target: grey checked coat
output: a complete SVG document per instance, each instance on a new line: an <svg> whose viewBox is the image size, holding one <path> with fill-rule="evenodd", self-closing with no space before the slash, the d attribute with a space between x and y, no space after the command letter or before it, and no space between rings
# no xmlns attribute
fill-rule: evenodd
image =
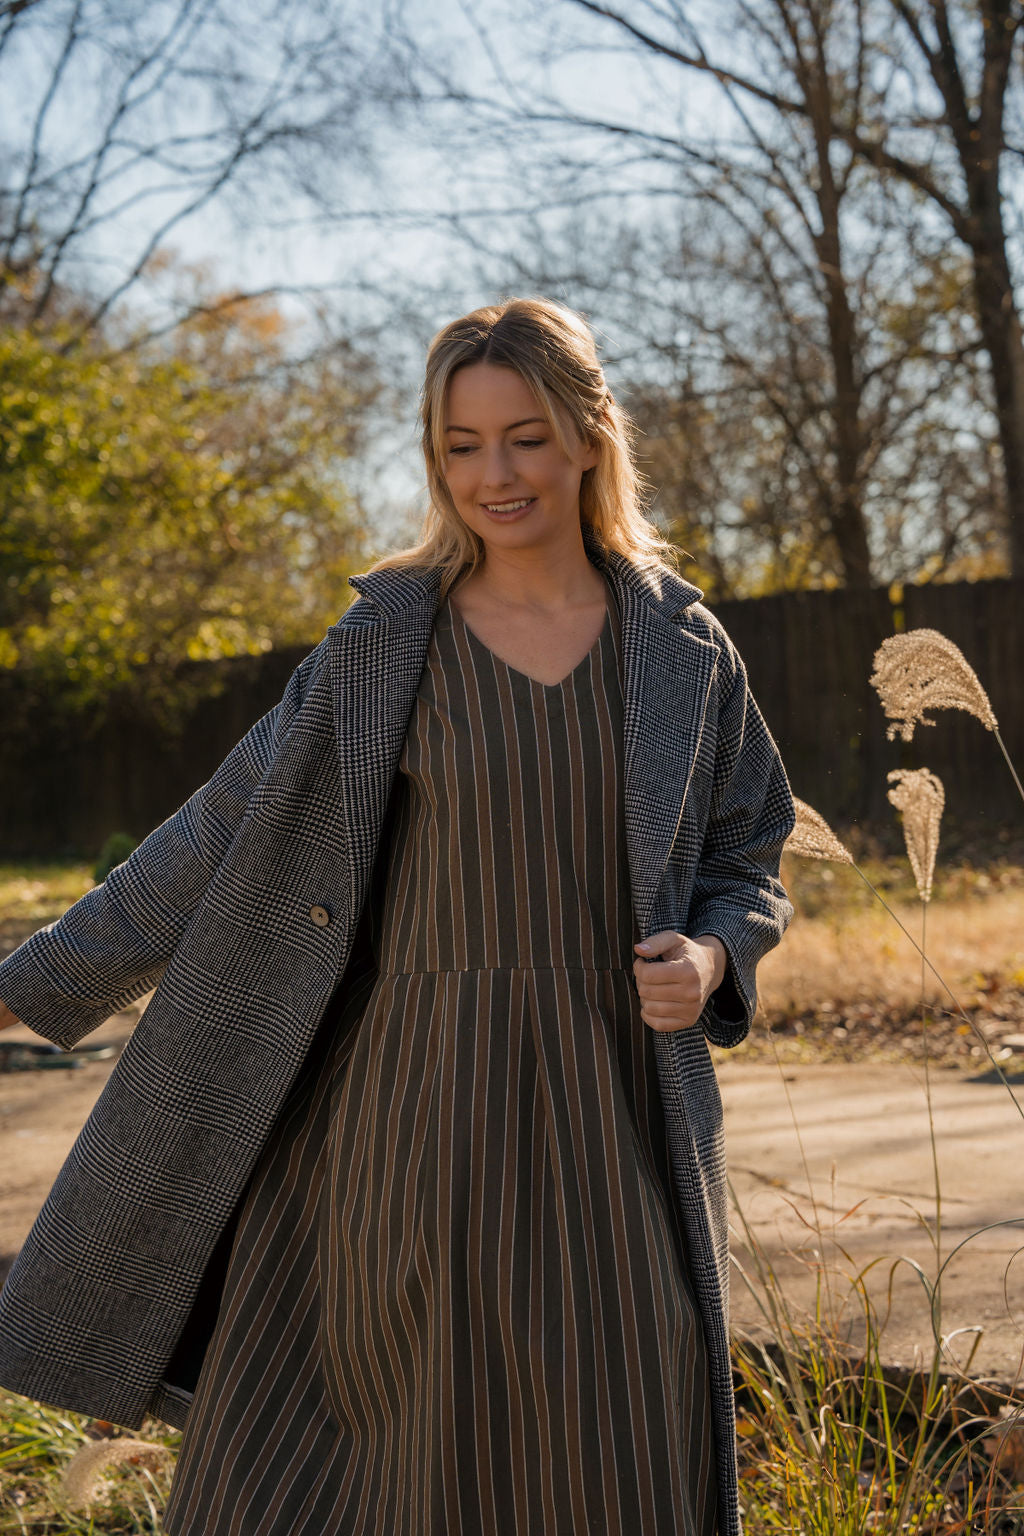
<svg viewBox="0 0 1024 1536"><path fill-rule="evenodd" d="M356 939L439 597L439 574L419 568L352 577L359 598L294 672L281 702L252 728L203 787L56 923L32 936L0 965L0 996L34 1031L66 1048L149 989L157 988L53 1187L0 1296L0 1384L28 1396L136 1428L148 1412L181 1424L190 1395L167 1379L169 1363L194 1315L201 1281L327 1008L354 974ZM721 1103L707 1044L735 1045L745 1036L755 1007L755 967L781 937L793 912L778 878L781 848L795 821L782 760L748 689L743 662L697 588L670 574L655 582L584 529L587 554L613 587L621 611L624 666L624 810L634 910L642 936L666 928L720 935L730 959L727 979L693 1029L653 1035L674 1178L712 1370L722 1536L738 1536L740 1525L729 1348L727 1210Z"/></svg>

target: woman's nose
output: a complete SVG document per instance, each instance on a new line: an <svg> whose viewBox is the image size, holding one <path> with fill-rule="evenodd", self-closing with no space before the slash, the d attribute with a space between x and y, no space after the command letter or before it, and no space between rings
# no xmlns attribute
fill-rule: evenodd
<svg viewBox="0 0 1024 1536"><path fill-rule="evenodd" d="M510 458L504 446L497 445L492 448L484 450L483 463L483 487L499 488L507 485L512 477Z"/></svg>

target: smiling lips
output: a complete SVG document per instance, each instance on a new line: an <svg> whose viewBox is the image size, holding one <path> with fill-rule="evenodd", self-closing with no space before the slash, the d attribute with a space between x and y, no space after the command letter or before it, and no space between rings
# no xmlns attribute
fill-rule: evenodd
<svg viewBox="0 0 1024 1536"><path fill-rule="evenodd" d="M502 520L508 520L520 514L533 505L537 498L530 498L494 504L484 504L485 509L492 517L496 517Z"/></svg>

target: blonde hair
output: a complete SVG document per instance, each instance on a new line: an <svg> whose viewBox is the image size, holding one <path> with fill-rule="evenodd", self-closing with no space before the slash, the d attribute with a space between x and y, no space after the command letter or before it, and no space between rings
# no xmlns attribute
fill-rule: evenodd
<svg viewBox="0 0 1024 1536"><path fill-rule="evenodd" d="M596 465L582 474L579 516L595 530L604 548L619 552L644 570L676 570L676 551L647 518L648 486L635 462L633 447L637 427L608 390L591 330L580 314L549 300L514 298L477 310L446 325L431 341L421 398L422 445L430 500L418 544L380 558L370 570L412 566L441 569L441 600L459 576L474 570L485 558L484 541L463 522L452 501L443 473L447 395L452 376L460 368L481 361L515 370L530 387L564 450L571 450L565 429L568 421L580 441L599 450Z"/></svg>

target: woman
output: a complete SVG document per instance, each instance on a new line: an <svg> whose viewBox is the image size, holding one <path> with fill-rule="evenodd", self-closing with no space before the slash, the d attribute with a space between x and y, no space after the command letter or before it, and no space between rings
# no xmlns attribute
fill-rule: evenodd
<svg viewBox="0 0 1024 1536"><path fill-rule="evenodd" d="M663 558L670 551L641 513L627 420L607 389L589 329L560 305L516 299L453 322L432 343L423 398L423 442L431 501L422 542L351 580L360 597L295 673L284 697L197 793L96 890L0 964L0 994L11 1017L68 1047L113 1011L159 984L16 1263L0 1302L0 1382L25 1394L135 1426L149 1411L185 1428L166 1520L168 1536L320 1536L324 1533L737 1533L740 1527L727 1321L728 1254L720 1102L706 1041L736 1045L750 1027L758 959L779 940L792 913L777 874L794 813L784 770L728 636Z"/></svg>

